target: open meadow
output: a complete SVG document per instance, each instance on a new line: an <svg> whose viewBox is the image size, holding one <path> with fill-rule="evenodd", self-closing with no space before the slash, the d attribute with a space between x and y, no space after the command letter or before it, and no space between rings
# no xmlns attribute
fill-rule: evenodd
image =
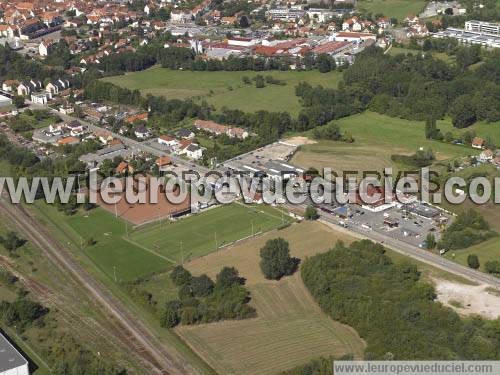
<svg viewBox="0 0 500 375"><path fill-rule="evenodd" d="M342 76L341 72L321 73L315 70L302 72L288 71L267 71L261 72L245 71L231 72L227 71L205 72L172 70L159 67L154 67L144 71L131 73L123 75L104 78L105 81L130 89L139 89L143 95L150 94L164 96L169 99L179 99L192 98L199 101L205 100L219 109L225 106L231 109L238 109L248 112L253 112L257 110L280 111L287 111L294 115L298 113L300 108L298 99L295 95L295 86L302 81L306 81L312 85L322 85L326 87L336 87ZM254 83L247 85L242 82L244 76L251 78L259 74L265 76L269 75L286 83L286 85L274 85L268 84L263 88L256 88Z"/></svg>
<svg viewBox="0 0 500 375"><path fill-rule="evenodd" d="M357 171L372 170L383 171L384 167L395 166L390 156L394 154L403 154L410 155L415 153L420 147L432 149L437 161L441 161L452 158L478 154L477 150L468 147L455 145L438 141L425 139L424 130L424 122L399 119L367 111L363 113L333 121L339 125L342 132L350 132L356 141L352 144L322 140L317 143L302 146L292 159L292 163L306 168L313 166L317 168L330 167L337 171L353 170Z"/></svg>
<svg viewBox="0 0 500 375"><path fill-rule="evenodd" d="M246 279L246 286L250 290L252 299L251 303L257 310L258 318L239 321L230 321L192 326L183 326L176 328L177 333L204 359L220 373L255 374L274 374L301 364L319 356L352 354L357 358L361 358L364 348L364 343L352 328L334 321L323 314L303 284L299 273L278 281L265 280L259 268L259 250L269 238L283 237L290 242L292 255L303 259L307 256L329 249L339 240L350 241L350 236L332 232L322 224L314 222L303 222L278 231L273 231L259 237L194 260L184 265L194 274L206 273L212 277L225 265L236 267Z"/></svg>
<svg viewBox="0 0 500 375"><path fill-rule="evenodd" d="M399 22L403 22L405 17L408 15L418 15L424 8L426 4L426 0L358 0L358 9L370 12L374 15L377 14L382 14L388 17L396 18Z"/></svg>

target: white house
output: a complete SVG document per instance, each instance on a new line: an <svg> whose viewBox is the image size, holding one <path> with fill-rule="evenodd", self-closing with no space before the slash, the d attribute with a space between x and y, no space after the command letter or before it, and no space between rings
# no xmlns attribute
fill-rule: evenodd
<svg viewBox="0 0 500 375"><path fill-rule="evenodd" d="M48 55L53 44L53 42L49 42L44 40L42 40L39 45L38 47L39 53L39 55L43 57L48 56Z"/></svg>
<svg viewBox="0 0 500 375"><path fill-rule="evenodd" d="M62 124L60 123L58 124L50 124L48 130L48 132L52 134L53 135L58 135L62 134L63 128Z"/></svg>
<svg viewBox="0 0 500 375"><path fill-rule="evenodd" d="M493 160L494 156L493 152L489 149L485 149L487 150L482 151L480 155L478 156L478 160L482 162L490 162Z"/></svg>
<svg viewBox="0 0 500 375"><path fill-rule="evenodd" d="M75 137L78 136L82 135L84 133L85 129L84 125L82 125L79 121L75 120L73 120L65 125L65 128L69 130L71 135Z"/></svg>
<svg viewBox="0 0 500 375"><path fill-rule="evenodd" d="M62 91L70 87L69 81L67 80L58 79L58 80L50 82L46 85L46 91L49 92L54 95L59 93L59 91Z"/></svg>
<svg viewBox="0 0 500 375"><path fill-rule="evenodd" d="M29 81L24 81L19 84L17 88L18 95L21 96L27 96L34 92L42 89L42 84L40 81L36 80L31 80L28 82Z"/></svg>
<svg viewBox="0 0 500 375"><path fill-rule="evenodd" d="M182 151L187 155L185 156L187 156L192 159L197 160L203 157L203 152L202 148L198 145L193 143L189 145Z"/></svg>
<svg viewBox="0 0 500 375"><path fill-rule="evenodd" d="M170 18L171 16L171 22L176 23L187 23L192 21L193 17L191 11L187 10L173 10L171 13Z"/></svg>
<svg viewBox="0 0 500 375"><path fill-rule="evenodd" d="M15 34L15 30L12 26L8 25L0 25L0 36L3 36L9 38L14 38Z"/></svg>
<svg viewBox="0 0 500 375"><path fill-rule="evenodd" d="M138 126L134 131L135 136L140 139L144 139L150 136L150 133L148 129L142 124Z"/></svg>
<svg viewBox="0 0 500 375"><path fill-rule="evenodd" d="M31 96L31 101L34 103L42 105L47 105L48 101L52 98L50 93L46 92L41 92L39 93L32 93Z"/></svg>
<svg viewBox="0 0 500 375"><path fill-rule="evenodd" d="M158 137L158 143L164 145L171 147L175 147L179 145L179 141L173 137L172 137L168 135L162 135Z"/></svg>

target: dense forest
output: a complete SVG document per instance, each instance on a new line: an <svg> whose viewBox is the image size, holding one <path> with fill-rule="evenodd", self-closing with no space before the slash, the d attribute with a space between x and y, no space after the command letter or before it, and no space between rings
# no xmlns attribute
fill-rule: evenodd
<svg viewBox="0 0 500 375"><path fill-rule="evenodd" d="M454 127L463 128L471 125L477 121L493 122L500 120L500 108L497 104L500 100L500 52L493 52L481 58L479 46L459 47L456 56L456 67L434 57L429 53L424 56L420 53L392 56L375 47L370 47L360 54L353 65L344 71L343 80L338 89L327 89L320 86L312 87L305 82L296 87L296 92L304 109L299 116L299 123L303 116L319 124L368 109L391 116L414 120L440 119L447 115L451 116ZM468 68L482 59L481 63L473 68Z"/></svg>
<svg viewBox="0 0 500 375"><path fill-rule="evenodd" d="M416 266L408 264L394 264L385 253L383 246L364 239L347 246L340 242L330 251L305 260L301 269L303 281L323 310L333 319L352 326L367 343L365 359L381 359L432 360L461 359L476 360L485 359L496 360L500 359L500 319L489 321L478 318L462 318L452 310L435 301L436 296L433 286L422 281Z"/></svg>

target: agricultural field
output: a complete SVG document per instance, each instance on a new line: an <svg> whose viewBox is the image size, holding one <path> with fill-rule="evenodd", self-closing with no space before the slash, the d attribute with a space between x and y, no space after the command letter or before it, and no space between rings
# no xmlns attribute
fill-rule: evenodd
<svg viewBox="0 0 500 375"><path fill-rule="evenodd" d="M382 14L388 17L395 18L402 23L407 15L418 15L424 8L427 2L424 0L359 0L357 6L359 10L365 10L372 13L373 15L378 14Z"/></svg>
<svg viewBox="0 0 500 375"><path fill-rule="evenodd" d="M131 233L128 241L138 244L143 248L147 248L170 259L177 264L184 261L206 255L232 242L261 232L265 232L292 221L287 215L267 205L252 206L236 203L234 204L216 207L197 215L192 216L170 224L159 223L142 227Z"/></svg>
<svg viewBox="0 0 500 375"><path fill-rule="evenodd" d="M252 240L245 241L202 258L198 258L184 265L195 275L206 274L213 278L223 266L234 266L246 280L246 285L251 294L251 303L257 310L257 318L240 321L229 321L191 326L179 326L175 330L186 341L189 346L218 372L223 373L254 374L274 374L299 365L319 356L339 356L349 353L359 358L362 354L365 344L352 328L332 320L322 313L304 285L298 273L278 281L265 280L259 266L260 259L259 250L269 238L283 237L289 242L291 255L303 259L332 248L339 239L347 244L357 239L347 232L319 222L302 222L282 230L272 231ZM439 278L469 285L468 281L425 264L413 260L393 251L387 250L387 254L395 263L408 262L416 264L422 273L423 279L429 282Z"/></svg>
<svg viewBox="0 0 500 375"><path fill-rule="evenodd" d="M172 70L159 67L154 67L145 71L130 73L124 75L104 78L104 80L123 87L140 90L143 95L150 94L164 96L169 99L177 99L192 98L199 101L205 100L219 109L225 106L232 109L238 109L248 112L253 112L257 110L280 111L287 111L294 115L298 113L300 108L298 99L295 95L295 86L302 81L306 81L313 85L322 85L326 87L336 87L342 76L341 72L321 73L314 71L300 72L284 71L255 72L251 71L233 72L220 71L216 72L204 72ZM270 75L286 83L286 85L272 85L268 84L263 88L257 89L254 84L246 85L241 81L244 76L251 78L259 74L265 76Z"/></svg>
<svg viewBox="0 0 500 375"><path fill-rule="evenodd" d="M302 146L292 159L292 163L306 168L312 166L317 168L332 167L335 171L354 170L358 171L369 170L382 170L386 167L391 166L396 167L391 159L392 154L414 154L420 147L432 149L438 162L452 158L478 154L477 150L468 147L454 145L432 140L425 139L424 132L424 122L412 121L390 117L372 112L358 114L334 121L339 125L342 132L347 131L353 135L355 142L351 144L322 140L317 143Z"/></svg>
<svg viewBox="0 0 500 375"><path fill-rule="evenodd" d="M225 265L236 267L246 279L246 285L251 293L253 307L257 308L258 318L240 321L231 321L193 326L183 326L176 328L177 333L203 358L220 373L258 374L272 374L294 367L319 356L351 354L358 358L362 356L364 343L352 328L334 321L321 312L302 282L299 273L278 281L265 280L259 268L259 250L269 238L283 237L290 242L292 255L303 259L307 256L329 249L338 239L349 243L353 237L339 233L334 233L322 224L314 222L303 222L279 231L273 231L259 237L194 260L185 266L194 274L206 273L212 277Z"/></svg>

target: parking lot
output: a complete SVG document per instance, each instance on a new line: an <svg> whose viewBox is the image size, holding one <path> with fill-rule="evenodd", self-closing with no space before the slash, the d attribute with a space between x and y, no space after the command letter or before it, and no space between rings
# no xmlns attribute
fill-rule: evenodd
<svg viewBox="0 0 500 375"><path fill-rule="evenodd" d="M320 210L331 215L335 222L340 225L352 230L367 234L372 231L396 240L402 241L411 245L426 248L425 240L428 233L433 233L438 242L441 230L440 225L445 225L450 222L451 217L444 212L436 209L439 214L431 218L421 216L402 207L393 207L380 212L376 212L359 206L354 204L347 204L342 206L328 205L317 205Z"/></svg>

